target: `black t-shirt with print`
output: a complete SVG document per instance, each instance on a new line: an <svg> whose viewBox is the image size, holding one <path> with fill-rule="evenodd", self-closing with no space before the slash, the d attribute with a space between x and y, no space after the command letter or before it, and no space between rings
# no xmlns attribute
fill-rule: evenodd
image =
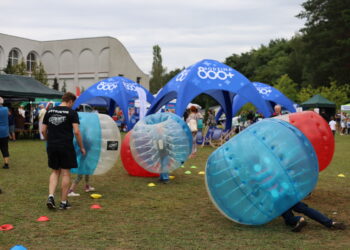
<svg viewBox="0 0 350 250"><path fill-rule="evenodd" d="M47 111L44 117L43 124L47 125L47 146L51 148L62 148L69 147L70 150L73 146L73 137L74 139L73 130L73 123L79 124L79 118L77 112L65 106L58 106L52 108Z"/></svg>

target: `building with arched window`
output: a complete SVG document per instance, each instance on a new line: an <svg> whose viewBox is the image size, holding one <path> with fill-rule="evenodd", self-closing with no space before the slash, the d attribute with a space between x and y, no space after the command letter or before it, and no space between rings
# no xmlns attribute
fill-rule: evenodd
<svg viewBox="0 0 350 250"><path fill-rule="evenodd" d="M55 78L57 78L61 89L65 82L68 91L75 92L77 87L86 89L93 84L103 79L114 76L123 76L141 84L149 90L149 76L143 72L141 70L134 61L124 46L117 39L110 37L85 38L49 41L39 41L8 35L0 33L0 74L6 68L7 64L14 65L24 61L28 72L32 72L35 64L41 62L48 76L50 86L52 86Z"/></svg>

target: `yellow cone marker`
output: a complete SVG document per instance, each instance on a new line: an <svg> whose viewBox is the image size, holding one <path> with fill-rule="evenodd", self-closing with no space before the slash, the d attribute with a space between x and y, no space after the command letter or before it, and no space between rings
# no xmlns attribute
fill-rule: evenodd
<svg viewBox="0 0 350 250"><path fill-rule="evenodd" d="M149 183L148 186L149 187L153 187L157 185L153 183Z"/></svg>
<svg viewBox="0 0 350 250"><path fill-rule="evenodd" d="M184 164L183 166L182 164L181 168L185 168Z"/></svg>
<svg viewBox="0 0 350 250"><path fill-rule="evenodd" d="M190 168L194 169L198 168L196 166L191 166Z"/></svg>
<svg viewBox="0 0 350 250"><path fill-rule="evenodd" d="M173 179L177 178L174 176L169 176L169 179L173 180Z"/></svg>
<svg viewBox="0 0 350 250"><path fill-rule="evenodd" d="M190 173L191 175L191 170L190 172L189 170L184 173L189 175Z"/></svg>
<svg viewBox="0 0 350 250"><path fill-rule="evenodd" d="M102 195L100 194L94 193L90 195L92 198L97 199L102 197Z"/></svg>
<svg viewBox="0 0 350 250"><path fill-rule="evenodd" d="M338 177L345 177L345 175L343 174L339 174Z"/></svg>
<svg viewBox="0 0 350 250"><path fill-rule="evenodd" d="M203 171L201 171L197 173L200 175L204 175L206 173Z"/></svg>

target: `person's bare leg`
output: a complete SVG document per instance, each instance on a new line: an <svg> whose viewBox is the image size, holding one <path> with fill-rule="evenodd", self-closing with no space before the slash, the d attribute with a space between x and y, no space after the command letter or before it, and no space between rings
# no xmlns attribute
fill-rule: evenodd
<svg viewBox="0 0 350 250"><path fill-rule="evenodd" d="M5 164L9 164L9 157L4 157L4 162Z"/></svg>
<svg viewBox="0 0 350 250"><path fill-rule="evenodd" d="M74 192L77 185L75 182L73 182L69 189L69 191L70 191Z"/></svg>
<svg viewBox="0 0 350 250"><path fill-rule="evenodd" d="M52 172L49 179L49 195L54 195L58 182L61 171L62 170L52 170Z"/></svg>
<svg viewBox="0 0 350 250"><path fill-rule="evenodd" d="M61 197L61 201L66 201L67 199L68 192L70 185L70 170L68 169L61 169L62 175L62 179L61 192L62 190Z"/></svg>

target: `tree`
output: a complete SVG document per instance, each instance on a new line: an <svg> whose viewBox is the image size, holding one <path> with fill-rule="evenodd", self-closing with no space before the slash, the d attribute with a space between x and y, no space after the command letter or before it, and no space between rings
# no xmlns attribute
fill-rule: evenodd
<svg viewBox="0 0 350 250"><path fill-rule="evenodd" d="M252 81L256 81L265 83L270 84L276 81L280 77L285 74L289 72L289 68L293 68L293 64L290 63L290 56L294 51L291 42L285 39L277 39L275 40L271 40L268 45L261 45L258 49L254 49L247 53L243 53L240 55L234 54L226 59L224 63L237 70L248 78Z"/></svg>
<svg viewBox="0 0 350 250"><path fill-rule="evenodd" d="M26 65L23 59L24 58L22 58L20 63L13 65L11 63L10 58L8 61L7 66L4 70L5 73L7 74L24 75L28 75L27 71L26 70Z"/></svg>
<svg viewBox="0 0 350 250"><path fill-rule="evenodd" d="M7 62L7 65L5 69L4 70L5 73L8 74L13 74L14 71L12 65L11 64L10 57Z"/></svg>
<svg viewBox="0 0 350 250"><path fill-rule="evenodd" d="M151 73L150 86L150 92L154 94L158 92L159 89L163 87L165 82L163 77L166 71L166 69L162 66L162 62L161 49L159 45L155 45L154 47L153 45L153 60Z"/></svg>
<svg viewBox="0 0 350 250"><path fill-rule="evenodd" d="M305 78L311 83L313 87L328 84L330 79L337 81L341 85L350 83L350 0L308 0L302 4L304 9L297 17L302 19L306 19L305 27L301 31L303 34L303 40L305 43L304 52L307 56L305 62Z"/></svg>
<svg viewBox="0 0 350 250"><path fill-rule="evenodd" d="M178 68L176 68L176 69L169 72L170 73L165 73L163 76L163 82L166 84L168 82L175 76L183 70L186 68L183 67L182 69Z"/></svg>
<svg viewBox="0 0 350 250"><path fill-rule="evenodd" d="M32 77L36 79L38 81L47 86L48 86L48 82L47 75L42 63L40 62L39 64L35 64L34 68L32 70Z"/></svg>
<svg viewBox="0 0 350 250"><path fill-rule="evenodd" d="M301 89L298 94L298 98L300 102L301 103L306 101L316 94L320 94L322 96L335 103L337 103L336 104L338 108L343 104L348 102L350 98L350 85L348 84L342 85L338 85L337 82L333 81L331 82L330 82L329 86L321 86L317 88L313 88L312 86L309 86Z"/></svg>
<svg viewBox="0 0 350 250"><path fill-rule="evenodd" d="M273 86L277 89L291 100L295 102L299 101L298 100L298 87L296 83L286 74L284 74L277 80L275 85Z"/></svg>
<svg viewBox="0 0 350 250"><path fill-rule="evenodd" d="M55 76L54 81L52 88L56 90L59 90L59 84L57 79Z"/></svg>
<svg viewBox="0 0 350 250"><path fill-rule="evenodd" d="M61 90L61 92L66 93L67 91L66 86L66 82L64 79L63 84Z"/></svg>

